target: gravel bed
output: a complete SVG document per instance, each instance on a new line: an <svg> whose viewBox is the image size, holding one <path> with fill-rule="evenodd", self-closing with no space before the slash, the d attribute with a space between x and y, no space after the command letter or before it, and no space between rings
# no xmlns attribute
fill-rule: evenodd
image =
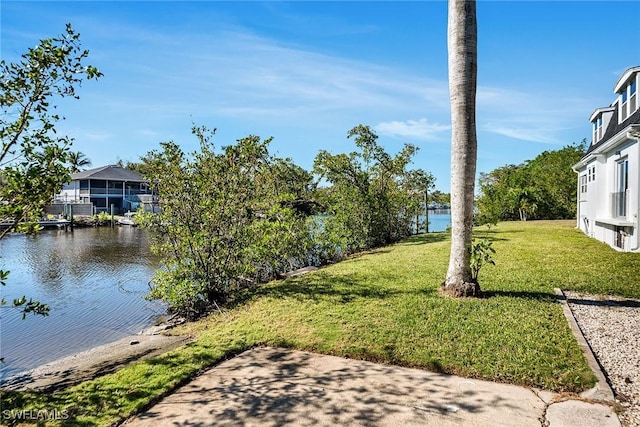
<svg viewBox="0 0 640 427"><path fill-rule="evenodd" d="M601 297L565 291L568 303L584 336L603 369L613 389L617 402L625 409L619 416L622 426L635 427L640 426L640 300L634 300L615 297Z"/></svg>

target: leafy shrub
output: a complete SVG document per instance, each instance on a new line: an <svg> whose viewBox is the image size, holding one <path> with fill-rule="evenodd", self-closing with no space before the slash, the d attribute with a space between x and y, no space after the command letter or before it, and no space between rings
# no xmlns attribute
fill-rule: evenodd
<svg viewBox="0 0 640 427"><path fill-rule="evenodd" d="M471 248L470 266L472 275L472 280L477 283L479 273L483 266L487 264L495 265L495 261L493 259L492 254L495 254L495 250L492 246L492 242L484 239L479 242L473 242Z"/></svg>

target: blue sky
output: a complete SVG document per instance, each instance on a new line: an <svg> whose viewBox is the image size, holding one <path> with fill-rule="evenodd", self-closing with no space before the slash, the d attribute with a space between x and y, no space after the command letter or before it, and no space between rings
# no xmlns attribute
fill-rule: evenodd
<svg viewBox="0 0 640 427"><path fill-rule="evenodd" d="M1 58L11 62L41 39L61 34L69 21L80 34L83 47L90 50L89 62L104 73L102 80L83 83L78 101L57 103L67 119L57 129L76 139L73 148L86 154L96 167L122 160L133 162L163 141L175 140L189 153L198 147L190 131L192 123L218 129L214 141L220 147L250 134L274 138L270 150L310 170L320 148L335 153L353 151L354 145L345 135L357 123L372 126L389 152L397 152L405 141L421 147L413 166L434 173L438 190L449 192L450 127L446 43L447 5L445 1L220 2L216 1L177 2L1 1ZM634 20L640 15L640 1L589 1L481 1L477 4L479 49L477 125L478 129L478 172L487 172L507 164L518 164L541 153L590 137L589 117L595 108L607 106L614 100L613 86L625 68L640 65L640 33Z"/></svg>

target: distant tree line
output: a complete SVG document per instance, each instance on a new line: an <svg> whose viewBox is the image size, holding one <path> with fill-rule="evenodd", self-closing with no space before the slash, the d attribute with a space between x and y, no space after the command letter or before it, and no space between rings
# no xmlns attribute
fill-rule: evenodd
<svg viewBox="0 0 640 427"><path fill-rule="evenodd" d="M173 142L161 143L160 149L149 152L139 163L125 165L139 171L158 190L161 213L144 215L143 225L153 230L153 249L162 259L163 266L154 277L150 297L165 300L173 312L192 318L237 298L246 289L300 267L334 262L356 252L396 242L416 231L415 222L425 211L425 194L433 189L435 178L424 170L408 168L418 148L407 143L396 155L388 154L377 142L377 136L368 126L358 125L348 133L357 149L349 153L332 154L323 150L316 155L313 171L308 171L293 163L291 159L274 156L268 150L271 139L262 140L255 135L242 138L232 145L216 148L213 143L214 133L203 127L193 127L193 133L201 143L199 150L190 154L185 153Z"/></svg>
<svg viewBox="0 0 640 427"><path fill-rule="evenodd" d="M577 198L576 187L577 178L571 167L581 159L586 152L587 144L584 139L582 142L569 145L559 150L545 151L532 160L527 161L519 165L507 165L496 169L488 173L481 173L479 180L480 194L476 201L476 205L479 211L475 222L481 224L493 223L500 221L539 219L575 219Z"/></svg>

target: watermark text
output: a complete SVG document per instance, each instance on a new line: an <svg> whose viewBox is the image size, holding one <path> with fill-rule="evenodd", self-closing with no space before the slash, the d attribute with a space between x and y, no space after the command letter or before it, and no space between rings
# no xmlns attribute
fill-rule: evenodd
<svg viewBox="0 0 640 427"><path fill-rule="evenodd" d="M13 409L11 410L3 410L0 414L1 419L4 421L30 421L65 420L69 419L69 413L65 410L59 410L55 409L51 410L45 409L33 410L35 409L23 410Z"/></svg>

